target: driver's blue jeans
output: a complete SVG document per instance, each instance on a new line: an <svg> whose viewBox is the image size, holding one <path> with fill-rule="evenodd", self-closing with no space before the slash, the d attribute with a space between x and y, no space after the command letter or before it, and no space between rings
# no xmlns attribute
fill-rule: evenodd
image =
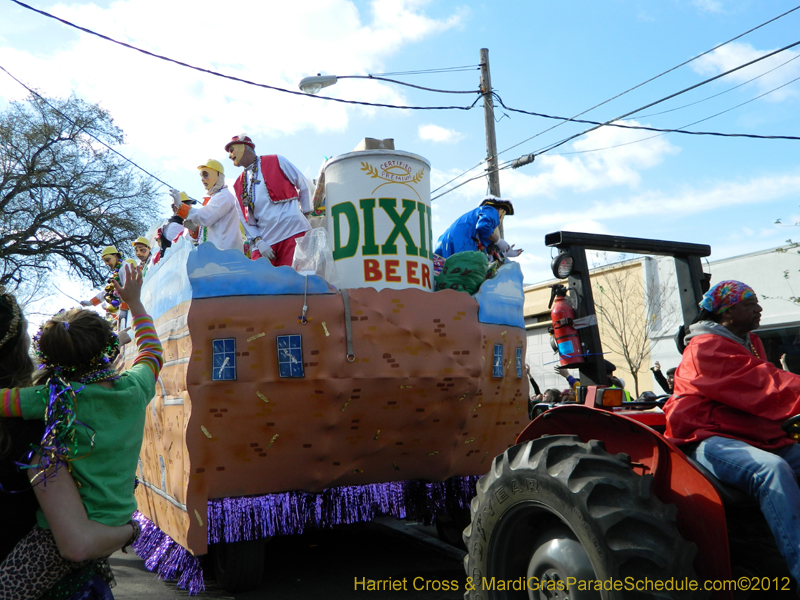
<svg viewBox="0 0 800 600"><path fill-rule="evenodd" d="M739 440L717 436L701 441L693 453L693 458L703 465L721 481L745 491L758 499L762 511L773 534L780 552L786 560L792 577L800 584L800 490L796 478L800 471L800 446L796 443L781 449L774 453L759 449Z"/></svg>

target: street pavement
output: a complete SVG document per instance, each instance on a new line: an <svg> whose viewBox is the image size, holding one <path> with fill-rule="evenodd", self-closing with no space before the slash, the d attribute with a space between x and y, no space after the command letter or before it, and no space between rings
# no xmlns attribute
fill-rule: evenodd
<svg viewBox="0 0 800 600"><path fill-rule="evenodd" d="M372 600L396 599L421 600L454 600L463 598L465 579L461 558L465 552L439 541L433 528L384 518L372 523L351 525L294 536L281 536L268 543L264 582L259 589L241 593L228 593L218 587L207 572L206 591L195 597L199 600L223 599L242 600L270 599L315 600L322 598L333 600L360 598ZM135 555L118 552L109 559L118 584L113 590L116 600L157 600L189 597L188 592L177 589L174 583L162 581L144 568L143 561ZM369 580L396 582L397 590L366 590Z"/></svg>

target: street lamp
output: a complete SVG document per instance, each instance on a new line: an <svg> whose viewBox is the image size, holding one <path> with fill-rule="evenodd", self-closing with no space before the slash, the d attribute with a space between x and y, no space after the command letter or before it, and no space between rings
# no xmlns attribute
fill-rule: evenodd
<svg viewBox="0 0 800 600"><path fill-rule="evenodd" d="M319 75L303 78L300 82L299 87L301 91L307 94L314 95L318 93L324 88L335 84L338 80L337 76L330 75L328 76L323 76Z"/></svg>
<svg viewBox="0 0 800 600"><path fill-rule="evenodd" d="M487 169L489 184L489 193L500 198L500 188L496 145L495 124L491 80L489 62L488 49L484 48L480 50L480 90L462 91L442 90L424 87L390 79L368 75L352 75L348 76L320 75L304 78L299 85L301 91L308 94L316 94L324 88L335 84L340 79L350 78L371 79L389 82L423 90L444 93L479 93L483 96L485 133L486 133ZM500 235L503 235L501 223Z"/></svg>

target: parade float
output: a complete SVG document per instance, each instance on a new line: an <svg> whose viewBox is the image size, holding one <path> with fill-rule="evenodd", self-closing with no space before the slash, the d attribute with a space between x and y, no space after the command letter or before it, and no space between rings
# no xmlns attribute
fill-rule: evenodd
<svg viewBox="0 0 800 600"><path fill-rule="evenodd" d="M325 230L338 275L335 287L317 274L272 265L265 259L250 261L243 253L181 238L145 276L142 297L155 322L164 350L164 366L148 409L136 491L143 534L134 546L148 568L194 593L203 589L202 555L212 552L218 582L228 590L242 590L258 585L265 562L263 541L276 535L301 533L304 529L365 521L383 515L427 521L468 507L476 480L527 424L528 381L525 374L522 276L518 264L506 264L473 295L451 290L433 292L433 279L429 163L417 155L391 150L366 150L335 157L324 170ZM130 366L136 350L129 346L123 358Z"/></svg>

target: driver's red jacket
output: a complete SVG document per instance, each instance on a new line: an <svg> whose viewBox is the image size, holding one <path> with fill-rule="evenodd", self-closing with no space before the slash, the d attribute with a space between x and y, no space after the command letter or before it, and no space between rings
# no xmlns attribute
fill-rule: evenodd
<svg viewBox="0 0 800 600"><path fill-rule="evenodd" d="M755 355L736 342L721 336L709 333L692 338L687 346L674 378L674 393L664 407L667 419L666 436L677 445L697 442L712 436L720 436L738 439L761 449L774 450L794 443L781 428L782 422L792 416L800 413L800 376L779 369L763 358L766 354L762 343L756 335L749 333Z"/></svg>

